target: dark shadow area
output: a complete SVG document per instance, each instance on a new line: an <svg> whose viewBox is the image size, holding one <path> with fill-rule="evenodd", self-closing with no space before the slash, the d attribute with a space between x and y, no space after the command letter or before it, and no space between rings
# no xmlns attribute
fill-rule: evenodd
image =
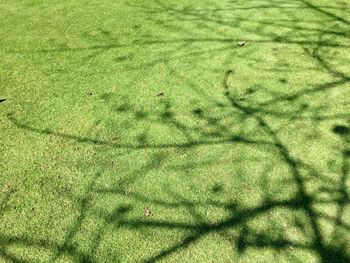
<svg viewBox="0 0 350 263"><path fill-rule="evenodd" d="M338 135L343 136L349 135L350 131L350 128L346 126L341 125L337 125L333 127L333 132Z"/></svg>

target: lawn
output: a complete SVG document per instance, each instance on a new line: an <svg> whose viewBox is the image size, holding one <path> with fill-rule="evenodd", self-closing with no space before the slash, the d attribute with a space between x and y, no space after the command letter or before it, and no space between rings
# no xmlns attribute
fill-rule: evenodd
<svg viewBox="0 0 350 263"><path fill-rule="evenodd" d="M350 0L94 0L90 1L76 0L0 0L0 262L199 262L304 262L309 263L350 262Z"/></svg>

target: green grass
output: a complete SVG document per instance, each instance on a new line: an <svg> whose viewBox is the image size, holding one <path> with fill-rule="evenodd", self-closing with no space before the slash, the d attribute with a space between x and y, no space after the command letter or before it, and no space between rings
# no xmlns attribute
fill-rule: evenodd
<svg viewBox="0 0 350 263"><path fill-rule="evenodd" d="M0 103L0 262L316 262L350 262L350 0L280 0L223 1L205 0L103 0L85 1L1 0L0 5L0 99L7 99ZM150 207L151 217L143 218L143 207ZM243 48L236 44L241 41L247 41Z"/></svg>

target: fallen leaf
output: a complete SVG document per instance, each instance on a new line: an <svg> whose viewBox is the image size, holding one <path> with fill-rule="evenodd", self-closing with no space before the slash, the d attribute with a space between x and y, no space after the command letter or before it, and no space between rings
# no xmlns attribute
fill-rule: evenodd
<svg viewBox="0 0 350 263"><path fill-rule="evenodd" d="M152 212L151 211L148 207L144 207L144 216L145 218L150 216Z"/></svg>

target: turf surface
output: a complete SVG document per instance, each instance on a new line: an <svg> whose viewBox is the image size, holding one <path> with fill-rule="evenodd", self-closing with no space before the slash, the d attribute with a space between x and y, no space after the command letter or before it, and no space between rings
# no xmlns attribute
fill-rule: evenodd
<svg viewBox="0 0 350 263"><path fill-rule="evenodd" d="M98 0L88 1L0 0L0 262L291 262L350 262L350 0L253 0L249 1L209 0ZM144 207L148 207L150 214L144 218Z"/></svg>

